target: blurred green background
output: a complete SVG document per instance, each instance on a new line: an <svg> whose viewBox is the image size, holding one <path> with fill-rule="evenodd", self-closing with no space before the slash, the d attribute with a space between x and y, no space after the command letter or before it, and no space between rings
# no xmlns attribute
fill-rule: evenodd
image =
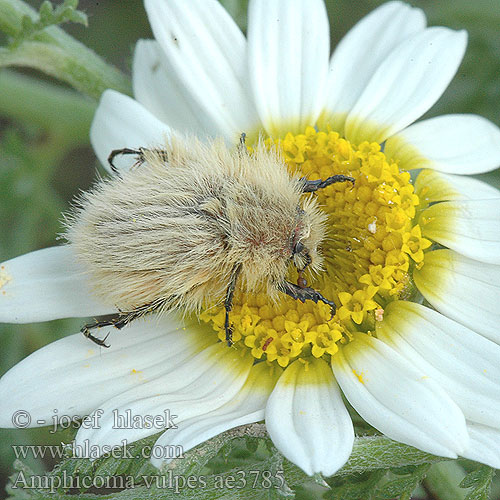
<svg viewBox="0 0 500 500"><path fill-rule="evenodd" d="M0 262L40 248L57 244L57 234L61 231L60 214L67 209L72 198L81 190L88 189L100 170L88 141L88 128L96 102L84 99L66 86L41 74L28 70L18 71L27 79L14 82L15 94L24 98L11 99L12 81L3 79L0 72ZM438 103L426 116L457 112L479 113L500 126L500 0L439 0L418 0L410 3L425 10L430 25L443 25L457 29L466 28L469 33L468 51L455 79ZM130 75L132 51L137 38L152 38L141 0L105 0L95 1L81 0L78 7L88 15L89 27L68 24L63 29ZM65 320L31 325L0 325L0 375L33 351L61 337L78 331L82 320ZM58 444L65 436L49 434L47 429L18 430L0 430L0 492L11 470L14 459L11 444ZM376 0L327 0L331 26L332 47L358 19L383 2ZM246 21L246 0L222 0L244 29ZM52 462L30 459L25 462L37 472L53 467ZM48 101L42 106L37 98L38 85L50 85ZM500 170L480 177L500 188ZM42 1L27 1L37 10ZM498 487L492 498L498 498Z"/></svg>

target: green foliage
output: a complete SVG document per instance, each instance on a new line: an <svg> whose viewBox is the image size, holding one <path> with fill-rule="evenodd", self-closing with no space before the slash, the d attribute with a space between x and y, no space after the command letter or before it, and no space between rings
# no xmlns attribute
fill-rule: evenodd
<svg viewBox="0 0 500 500"><path fill-rule="evenodd" d="M88 19L84 12L77 10L78 0L66 0L55 8L49 0L45 0L41 5L38 14L38 19L34 19L31 15L24 15L21 20L21 26L19 30L14 36L9 44L9 48L13 49L21 44L24 40L31 40L36 34L50 26L58 25L67 22L72 22L88 26Z"/></svg>
<svg viewBox="0 0 500 500"><path fill-rule="evenodd" d="M334 477L328 480L331 490L324 494L323 498L330 500L387 500L397 498L403 500L409 500L413 492L424 478L431 464L424 464L422 465L399 468L381 469L363 473L340 477Z"/></svg>
<svg viewBox="0 0 500 500"><path fill-rule="evenodd" d="M65 0L63 4L55 8L49 2L45 1L37 12L22 0L0 0L0 29L12 43L7 47L0 47L0 67L21 66L36 69L63 81L85 94L97 99L106 88L113 88L124 93L131 93L130 79L113 67L109 65L91 50L70 36L57 25L69 21L86 24L86 15L76 9L77 2L73 0Z"/></svg>
<svg viewBox="0 0 500 500"><path fill-rule="evenodd" d="M11 499L27 499L56 498L76 498L69 495L72 485L79 485L80 498L130 498L125 491L101 497L83 494L106 481L107 485L134 487L134 493L141 492L150 499L191 498L281 498L293 495L284 478L282 468L283 457L277 453L271 453L265 446L272 446L268 439L259 454L253 456L247 449L247 443L254 441L250 446L259 448L260 438L248 436L241 440L246 431L240 433L228 432L225 438L218 437L201 445L170 465L159 471L150 464L148 454L144 450L150 450L158 436L153 436L131 444L121 457L117 452L92 462L85 459L76 459L69 456L61 461L53 471L40 478L18 460L15 464L16 473L11 476L7 490ZM241 459L242 450L247 450L246 460ZM25 489L19 488L24 484L35 486ZM224 456L222 467L220 460Z"/></svg>
<svg viewBox="0 0 500 500"><path fill-rule="evenodd" d="M384 477L386 473L385 469L376 471L359 474L353 474L348 476L342 477L337 480L329 480L330 490L323 495L323 498L330 500L367 500L371 498L379 483Z"/></svg>
<svg viewBox="0 0 500 500"><path fill-rule="evenodd" d="M401 470L393 470L392 473L400 477L388 480L382 487L378 486L374 494L373 498L377 500L383 500L395 498L399 498L401 500L409 500L413 492L425 477L426 474L431 464L425 464L414 467L408 467Z"/></svg>
<svg viewBox="0 0 500 500"><path fill-rule="evenodd" d="M91 486L86 487L82 478L90 478L93 480L100 477L124 476L132 478L133 485L139 485L144 484L144 477L153 477L157 471L149 461L149 456L142 450L146 450L153 445L158 436L152 436L142 440L132 443L124 450L117 449L113 454L106 455L94 461L87 459L79 459L71 456L71 446L68 446L67 457L60 462L56 466L47 476L55 484L63 483L65 478L74 478L76 482L82 482L81 492L87 491Z"/></svg>
<svg viewBox="0 0 500 500"><path fill-rule="evenodd" d="M158 436L152 436L129 445L125 450L117 450L94 461L74 458L69 454L49 473L44 476L37 476L30 472L24 464L16 462L16 473L11 478L8 490L12 499L25 498L42 498L56 492L63 498L72 491L69 485L77 486L82 498L90 498L85 493L103 484L132 488L137 491L141 488L148 492L148 499L173 498L172 494L181 495L177 498L224 498L225 494L230 498L300 498L297 492L316 488L316 496L320 494L322 498L334 500L384 500L395 498L409 499L412 492L423 479L430 464L393 467L415 459L433 461L442 459L425 454L415 455L414 449L381 437L369 437L357 438L355 446L357 453L342 470L330 478L310 478L281 455L267 436L262 423L233 429L201 444L158 471L150 463L148 454ZM34 487L26 489L29 497L20 497L19 489L24 483ZM125 492L115 492L105 498L122 498ZM366 456L376 458L382 450L383 457L370 461ZM363 456L358 452L363 449Z"/></svg>
<svg viewBox="0 0 500 500"><path fill-rule="evenodd" d="M466 500L488 500L490 497L491 486L495 471L490 467L482 465L465 476L460 485L463 488L471 488L471 491L466 495Z"/></svg>

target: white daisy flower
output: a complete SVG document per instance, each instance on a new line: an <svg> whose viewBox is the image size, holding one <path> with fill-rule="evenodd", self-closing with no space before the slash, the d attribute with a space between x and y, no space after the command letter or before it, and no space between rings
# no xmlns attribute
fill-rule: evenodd
<svg viewBox="0 0 500 500"><path fill-rule="evenodd" d="M330 218L331 232L324 248L325 270L313 285L339 304L337 315L329 322L329 307L285 299L278 305L269 304L266 295L236 295L233 317L235 346L229 349L223 341L223 308L203 312L200 321L180 326L174 316L137 321L121 331L112 330L111 349L100 349L77 333L41 349L11 369L0 381L0 425L10 427L15 410L29 410L34 425L49 423L55 408L60 414L81 415L102 412L99 427L79 429L76 444L117 445L158 432L156 428L114 429L113 410L140 415L177 414L176 426L161 435L157 445L181 445L186 450L227 429L264 419L276 448L307 473L334 474L349 458L354 438L353 425L341 394L368 423L390 438L443 457L466 457L500 468L500 345L498 300L500 289L500 192L466 175L490 171L500 165L500 131L494 124L476 115L447 115L414 123L437 101L457 71L465 51L467 33L442 27L427 28L424 12L398 1L386 3L361 20L330 54L327 15L322 0L250 0L247 39L216 0L144 0L156 40L139 40L134 55L133 78L135 100L110 90L104 93L92 126L91 137L95 152L106 168L111 149L159 146L173 130L206 138L223 137L232 145L246 131L249 145L261 134L279 145L290 168L314 180L339 173L355 177L355 187L337 183L316 194ZM94 299L85 273L67 245L34 252L5 262L0 269L0 320L7 322L34 322L66 317L86 317L115 312L115 308Z"/></svg>

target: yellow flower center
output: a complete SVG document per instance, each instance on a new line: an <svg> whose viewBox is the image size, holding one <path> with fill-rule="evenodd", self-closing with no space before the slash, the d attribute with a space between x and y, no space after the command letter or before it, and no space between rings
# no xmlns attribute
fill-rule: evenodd
<svg viewBox="0 0 500 500"><path fill-rule="evenodd" d="M384 309L391 300L411 298L415 292L411 279L411 268L423 266L424 252L432 243L421 236L421 229L414 221L419 199L414 190L409 173L400 171L398 165L388 160L377 143L365 142L357 146L342 138L334 131L323 132L309 126L303 134L287 134L281 141L275 141L291 171L298 171L310 180L323 179L336 174L348 175L355 179L354 187L349 183L337 183L316 192L320 204L329 216L329 230L321 250L325 260L324 271L318 276L308 276L309 285L337 304L337 314L330 321L330 307L322 303L316 304L308 300L304 304L284 295L278 304L271 303L265 294L236 293L230 319L233 326L233 341L248 347L256 359L276 362L283 368L296 358L306 359L311 356L328 358L336 353L340 343L349 342L354 332L374 333L376 321L383 320ZM225 340L224 322L225 314L223 307L203 311L200 319L213 325L221 340Z"/></svg>

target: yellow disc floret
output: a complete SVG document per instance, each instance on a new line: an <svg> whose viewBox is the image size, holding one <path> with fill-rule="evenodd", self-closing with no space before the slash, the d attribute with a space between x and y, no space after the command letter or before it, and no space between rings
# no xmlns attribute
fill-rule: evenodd
<svg viewBox="0 0 500 500"><path fill-rule="evenodd" d="M247 345L255 358L285 367L294 359L329 357L336 354L340 343L349 342L354 332L372 333L375 329L375 323L383 318L384 307L392 300L408 297L413 289L411 281L411 268L423 266L425 251L432 243L421 236L421 230L414 220L420 200L414 191L409 172L400 171L397 164L388 160L379 144L365 142L356 146L332 131L320 131L308 126L304 134L294 135L290 133L275 143L282 151L283 157L291 170L311 180L324 179L337 174L343 174L355 178L354 187L349 183L336 183L316 192L320 205L329 216L329 231L321 250L325 259L324 270L319 276L308 276L309 285L337 303L337 313L332 319L327 305L310 301L302 303L284 295L276 305L264 294L235 293L231 320L233 327L233 342ZM225 340L224 322L225 314L223 307L205 309L200 318L212 324L222 342Z"/></svg>

